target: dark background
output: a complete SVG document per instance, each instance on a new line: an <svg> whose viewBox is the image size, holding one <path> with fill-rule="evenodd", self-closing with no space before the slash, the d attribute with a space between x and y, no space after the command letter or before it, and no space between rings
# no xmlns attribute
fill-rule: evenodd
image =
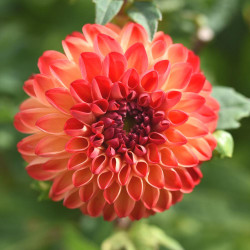
<svg viewBox="0 0 250 250"><path fill-rule="evenodd" d="M61 41L68 34L75 30L80 31L84 23L94 23L94 4L89 0L0 0L0 184L0 249L9 250L72 249L99 249L101 242L111 234L113 230L112 224L105 221L101 218L95 219L83 216L78 210L70 210L63 207L61 203L57 203L47 200L37 201L39 193L33 180L26 175L25 164L16 150L16 143L24 136L14 130L12 123L14 114L18 111L19 105L26 97L22 89L23 82L33 73L38 73L37 62L39 56L46 50L52 49L62 51ZM250 249L250 176L249 153L249 119L244 119L240 129L232 131L235 142L235 151L232 159L215 159L201 167L205 177L199 186L192 193L185 196L183 201L164 213L149 218L150 223L159 226L170 236L178 240L185 249L196 250L245 250ZM250 59L250 1L230 0L158 0L159 6L164 12L164 17L158 28L170 34L175 42L181 42L190 48L196 47L195 36L198 26L202 24L211 27L215 35L213 40L199 48L199 54L201 58L202 67L212 84L231 86L246 96L250 96L250 79L249 75Z"/></svg>

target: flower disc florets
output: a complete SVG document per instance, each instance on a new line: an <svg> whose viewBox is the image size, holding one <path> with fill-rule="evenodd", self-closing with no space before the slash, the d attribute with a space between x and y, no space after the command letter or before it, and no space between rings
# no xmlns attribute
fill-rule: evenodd
<svg viewBox="0 0 250 250"><path fill-rule="evenodd" d="M24 89L30 97L20 105L20 111L15 118L15 126L21 132L31 134L18 143L18 150L29 164L26 169L30 176L38 180L51 180L53 184L50 191L50 197L56 201L63 200L64 205L69 208L80 208L83 213L92 216L102 216L107 220L129 216L132 220L142 218L167 209L172 205L181 200L183 193L191 192L202 176L199 166L202 162L210 159L216 142L212 134L216 127L219 105L210 95L212 87L200 70L199 58L181 44L173 44L171 38L162 32L157 33L151 43L143 26L129 22L122 30L111 24L105 26L88 24L83 27L83 34L75 32L63 41L64 54L54 51L46 51L40 58L38 64L40 72L25 82Z"/></svg>

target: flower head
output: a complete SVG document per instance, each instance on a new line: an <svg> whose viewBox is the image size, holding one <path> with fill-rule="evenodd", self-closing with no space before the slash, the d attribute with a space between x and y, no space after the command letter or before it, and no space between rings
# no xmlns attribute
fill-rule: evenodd
<svg viewBox="0 0 250 250"><path fill-rule="evenodd" d="M203 161L209 160L216 145L216 141L211 133L215 130L218 117L219 104L210 96L212 87L200 70L199 58L181 44L174 44L169 36L161 32L156 33L152 42L149 42L147 34L143 27L134 23L129 23L122 29L110 24L105 26L88 24L83 27L83 33L74 32L62 42L65 54L54 51L47 51L39 58L38 65L40 73L32 76L24 85L24 90L30 97L21 104L20 111L15 118L15 126L21 132L31 134L18 143L18 150L29 164L26 169L30 176L38 180L51 180L53 184L50 191L50 197L55 201L63 200L63 204L69 208L80 208L83 213L92 216L102 216L107 220L112 220L118 217L129 217L133 220L142 218L167 209L172 205L181 200L183 193L190 193L199 182L202 176L199 166Z"/></svg>

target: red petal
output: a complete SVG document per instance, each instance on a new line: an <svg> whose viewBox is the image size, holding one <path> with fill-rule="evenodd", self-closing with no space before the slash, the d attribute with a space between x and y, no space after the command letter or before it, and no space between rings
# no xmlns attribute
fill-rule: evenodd
<svg viewBox="0 0 250 250"><path fill-rule="evenodd" d="M60 111L64 113L68 114L70 113L70 109L74 104L73 98L72 97L67 89L61 88L56 88L46 91L46 97L50 104Z"/></svg>
<svg viewBox="0 0 250 250"><path fill-rule="evenodd" d="M95 78L92 83L92 95L93 99L97 100L102 99L109 99L112 83L109 78L108 78L105 76L99 76Z"/></svg>
<svg viewBox="0 0 250 250"><path fill-rule="evenodd" d="M126 51L125 56L127 58L128 64L128 68L134 68L140 74L141 74L147 70L148 66L148 58L144 47L143 44L139 43L137 43L132 46Z"/></svg>
<svg viewBox="0 0 250 250"><path fill-rule="evenodd" d="M74 118L71 118L66 121L64 128L65 133L71 136L89 136L91 132L89 127L86 126L81 122Z"/></svg>
<svg viewBox="0 0 250 250"><path fill-rule="evenodd" d="M90 103L92 102L91 89L91 85L86 81L82 79L78 80L77 80L71 83L70 88L70 92L72 96L78 102L85 102Z"/></svg>
<svg viewBox="0 0 250 250"><path fill-rule="evenodd" d="M187 92L199 93L202 89L205 83L206 78L205 77L202 73L196 73L192 75L190 81L188 85L185 89L186 93Z"/></svg>
<svg viewBox="0 0 250 250"><path fill-rule="evenodd" d="M114 172L117 173L121 170L122 164L121 166L122 162L121 159L119 155L115 155L117 156L112 156L114 157L110 158L109 165L110 169Z"/></svg>
<svg viewBox="0 0 250 250"><path fill-rule="evenodd" d="M145 217L146 208L145 207L141 201L137 201L139 202L136 202L134 208L129 217L130 217L131 220L139 220L144 217Z"/></svg>
<svg viewBox="0 0 250 250"><path fill-rule="evenodd" d="M87 80L91 83L93 78L99 75L101 75L102 67L102 63L100 58L96 53L88 52L83 52L80 57L79 63L83 79Z"/></svg>
<svg viewBox="0 0 250 250"><path fill-rule="evenodd" d="M165 143L167 139L166 138L164 135L157 132L151 132L149 135L149 141L152 143L157 144L161 144Z"/></svg>
<svg viewBox="0 0 250 250"><path fill-rule="evenodd" d="M140 200L143 192L143 182L141 178L134 176L130 179L130 180L127 186L126 185L127 191L128 193L131 198L136 201Z"/></svg>
<svg viewBox="0 0 250 250"><path fill-rule="evenodd" d="M91 124L95 121L95 117L92 111L91 110L91 106L89 104L85 103L81 103L74 105L71 109L71 115L78 120L85 124Z"/></svg>
<svg viewBox="0 0 250 250"><path fill-rule="evenodd" d="M114 99L122 99L127 97L128 93L128 91L127 86L120 82L117 82L113 84L111 91L111 97Z"/></svg>
<svg viewBox="0 0 250 250"><path fill-rule="evenodd" d="M170 110L167 115L168 120L170 121L173 126L178 126L184 123L188 120L188 114L180 110Z"/></svg>
<svg viewBox="0 0 250 250"><path fill-rule="evenodd" d="M99 116L105 114L107 111L109 106L109 102L105 99L100 99L102 100L97 100L92 103L91 108L91 109L95 116Z"/></svg>
<svg viewBox="0 0 250 250"><path fill-rule="evenodd" d="M158 83L158 75L157 71L153 70L152 70L148 72L142 77L141 81L141 85L144 90L148 92L152 92L157 89Z"/></svg>
<svg viewBox="0 0 250 250"><path fill-rule="evenodd" d="M109 77L113 83L114 82L119 81L125 70L127 66L127 62L125 57L121 54L116 52L111 52L105 57L104 62L104 69L105 75Z"/></svg>
<svg viewBox="0 0 250 250"><path fill-rule="evenodd" d="M128 69L125 73L124 76L123 76L121 81L130 88L133 89L135 89L139 84L139 75L135 69L134 68L130 68L132 69Z"/></svg>
<svg viewBox="0 0 250 250"><path fill-rule="evenodd" d="M16 114L14 118L14 125L17 130L23 133L31 134L35 132L36 130L36 128L32 128L26 127L28 126L24 124L21 119L20 112Z"/></svg>
<svg viewBox="0 0 250 250"><path fill-rule="evenodd" d="M200 68L200 61L199 57L194 54L195 53L189 50L188 53L188 57L187 62L190 63L191 66L192 64L193 72L197 73L195 72L199 72Z"/></svg>

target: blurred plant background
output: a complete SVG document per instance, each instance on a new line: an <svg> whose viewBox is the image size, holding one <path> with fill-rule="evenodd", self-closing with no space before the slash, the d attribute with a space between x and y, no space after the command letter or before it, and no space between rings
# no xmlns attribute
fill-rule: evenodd
<svg viewBox="0 0 250 250"><path fill-rule="evenodd" d="M23 136L15 130L12 124L14 115L18 110L19 105L26 97L22 89L23 82L29 77L32 72L38 72L37 65L38 57L46 50L50 49L62 51L61 41L68 34L75 30L80 31L83 24L94 22L94 5L91 0L0 0L0 163L0 250L33 250L52 249L79 250L84 249L89 250L100 249L101 243L114 232L112 224L100 218L91 218L81 215L80 210L70 210L63 207L61 203L56 203L42 198L38 201L40 189L46 190L46 183L39 186L26 174L24 162L16 151L16 144ZM249 119L244 119L240 129L231 131L235 141L235 151L232 159L222 159L216 158L202 166L204 178L199 186L195 188L194 192L185 196L183 201L164 213L151 217L148 222L161 228L165 233L174 238L186 249L195 250L245 250L250 249L250 181L249 150ZM210 81L215 85L231 86L246 96L250 96L250 1L244 0L157 0L158 5L163 13L163 21L159 23L159 28L172 36L174 41L183 43L188 47L194 49L199 53L203 70Z"/></svg>

